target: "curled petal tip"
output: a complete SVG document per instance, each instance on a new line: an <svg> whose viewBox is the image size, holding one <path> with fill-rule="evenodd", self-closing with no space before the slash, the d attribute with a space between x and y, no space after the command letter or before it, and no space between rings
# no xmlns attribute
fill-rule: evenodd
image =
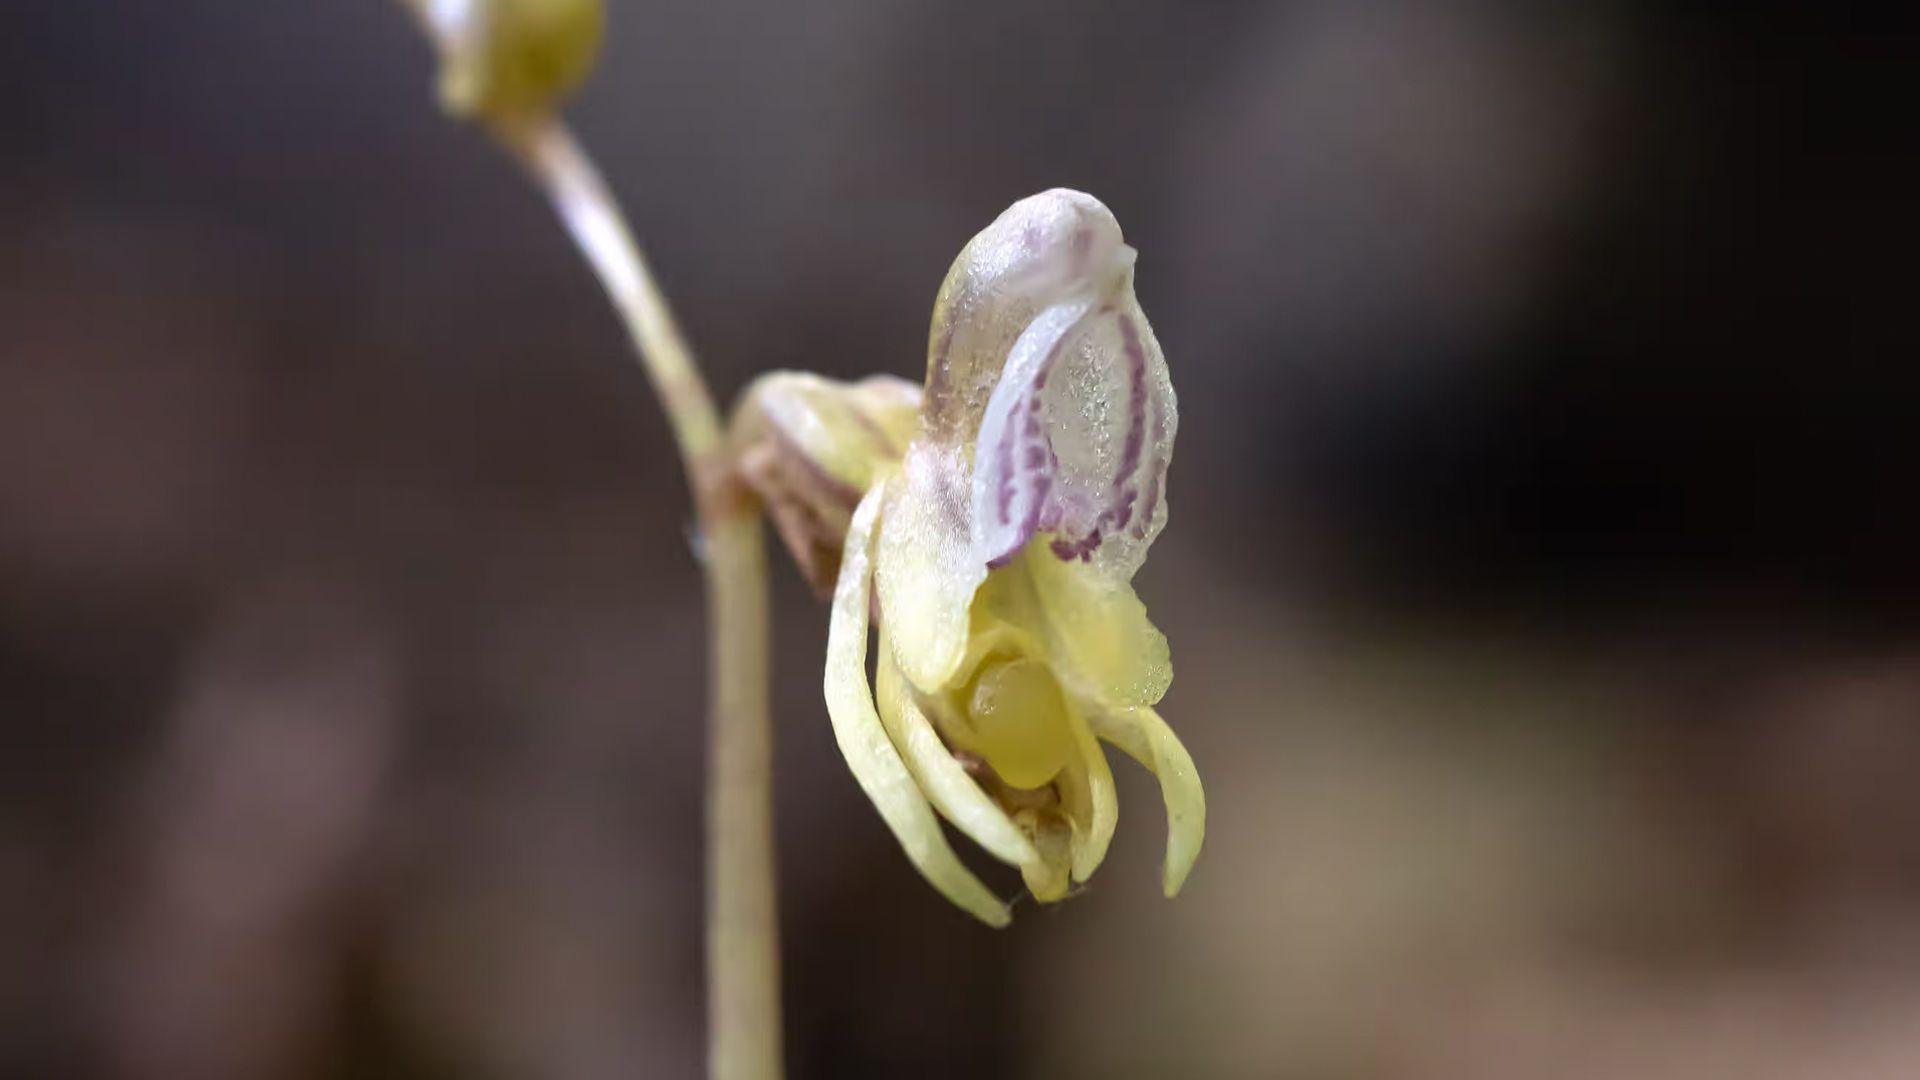
<svg viewBox="0 0 1920 1080"><path fill-rule="evenodd" d="M1054 189L1017 201L967 244L951 267L936 300L930 332L924 415L930 437L952 443L971 439L978 426L981 411L1014 342L1042 310L1108 282L1121 266L1121 231L1111 212L1095 197L1067 189Z"/></svg>
<svg viewBox="0 0 1920 1080"><path fill-rule="evenodd" d="M1130 579L1165 522L1165 479L1178 423L1177 403L1159 345L1133 291L1134 250L1124 243L1118 223L1103 204L1085 193L1057 188L1016 202L970 241L953 265L936 301L930 336L923 418L926 440L971 453L969 531L973 559L997 568L1042 533L1058 558L1091 563L1116 580Z"/></svg>
<svg viewBox="0 0 1920 1080"><path fill-rule="evenodd" d="M1162 877L1163 892L1170 899L1181 891L1200 853L1205 833L1206 809L1204 790L1192 759L1177 736L1153 708L1142 706L1098 712L1088 718L1096 734L1118 747L1156 775L1161 787L1168 823L1168 838Z"/></svg>

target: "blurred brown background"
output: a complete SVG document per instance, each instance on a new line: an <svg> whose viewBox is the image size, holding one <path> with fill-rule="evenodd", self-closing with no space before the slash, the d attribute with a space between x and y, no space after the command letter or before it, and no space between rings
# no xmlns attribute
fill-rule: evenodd
<svg viewBox="0 0 1920 1080"><path fill-rule="evenodd" d="M1121 764L1123 829L1086 895L989 933L918 882L834 754L817 690L825 617L784 565L778 574L778 786L790 1064L803 1077L1909 1077L1920 1075L1920 538L1913 511L1912 164L1896 76L1915 56L1905 31L1833 9L1509 2L658 4L614 2L605 64L573 114L622 194L721 393L772 366L919 374L932 293L963 240L1019 195L1068 184L1106 199L1142 254L1137 287L1170 357L1184 412L1170 528L1138 586L1174 646L1178 676L1165 708L1207 777L1213 827L1187 896L1159 899L1160 806L1151 780ZM682 1077L701 1070L700 607L681 482L661 419L598 292L541 203L483 140L435 113L428 48L393 4L14 0L0 14L0 1075L27 1077Z"/></svg>

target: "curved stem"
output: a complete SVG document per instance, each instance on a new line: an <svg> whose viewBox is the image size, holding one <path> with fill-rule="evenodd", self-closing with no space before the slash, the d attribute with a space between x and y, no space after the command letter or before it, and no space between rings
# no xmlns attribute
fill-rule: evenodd
<svg viewBox="0 0 1920 1080"><path fill-rule="evenodd" d="M710 736L707 795L707 944L711 1076L719 1080L776 1080L781 1074L778 933L771 820L771 728L769 720L767 567L758 505L731 477L721 423L710 394L616 202L585 152L556 118L495 127L494 132L548 194L572 238L599 278L631 335L643 368L660 396L683 459L702 531L710 638Z"/></svg>

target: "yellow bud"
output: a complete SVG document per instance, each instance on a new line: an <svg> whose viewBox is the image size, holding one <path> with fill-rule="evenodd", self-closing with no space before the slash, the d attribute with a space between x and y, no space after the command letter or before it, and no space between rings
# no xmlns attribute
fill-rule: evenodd
<svg viewBox="0 0 1920 1080"><path fill-rule="evenodd" d="M822 596L831 595L853 508L882 473L896 467L914 433L920 398L918 386L892 376L873 376L851 384L803 372L778 371L759 376L743 395L732 422L731 440L739 475L760 497L802 572Z"/></svg>
<svg viewBox="0 0 1920 1080"><path fill-rule="evenodd" d="M552 111L583 82L593 68L604 32L603 0L417 0L443 49L443 62L439 90L443 105L453 114L466 118L506 120Z"/></svg>

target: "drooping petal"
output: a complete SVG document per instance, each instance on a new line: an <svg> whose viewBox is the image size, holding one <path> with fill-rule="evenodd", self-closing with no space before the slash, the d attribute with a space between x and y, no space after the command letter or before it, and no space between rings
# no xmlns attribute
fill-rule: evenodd
<svg viewBox="0 0 1920 1080"><path fill-rule="evenodd" d="M956 858L930 806L894 747L876 711L866 674L873 531L884 498L884 486L877 486L862 499L853 516L833 602L827 650L824 691L838 746L857 780L921 874L951 901L991 926L1005 926L1011 920L1007 907Z"/></svg>
<svg viewBox="0 0 1920 1080"><path fill-rule="evenodd" d="M1200 852L1204 836L1206 811L1204 793L1196 768L1182 743L1154 709L1144 707L1094 712L1087 718L1096 734L1118 746L1158 776L1168 817L1168 840L1163 871L1163 890L1170 899L1179 892Z"/></svg>
<svg viewBox="0 0 1920 1080"><path fill-rule="evenodd" d="M874 568L882 612L902 672L921 692L937 693L956 675L968 647L969 605L988 568L971 557L968 525L966 463L964 453L922 440L909 449L902 472L888 483L887 502L879 529Z"/></svg>
<svg viewBox="0 0 1920 1080"><path fill-rule="evenodd" d="M1123 247L1120 230L1110 211L1093 196L1065 189L1054 189L1017 201L970 241L954 261L936 299L930 335L924 418L929 438L955 447L972 443L984 407L1013 344L1040 311L1078 293L1098 292L1113 272L1115 258Z"/></svg>
<svg viewBox="0 0 1920 1080"><path fill-rule="evenodd" d="M879 656L876 688L881 719L916 782L942 816L995 857L1016 867L1039 859L1030 841L949 751L918 704L892 656L888 635L884 625L879 634Z"/></svg>
<svg viewBox="0 0 1920 1080"><path fill-rule="evenodd" d="M1125 582L1133 576L1166 521L1165 477L1177 428L1177 404L1160 348L1134 296L1129 268L1103 293L1078 295L1041 311L1013 345L980 423L972 480L972 534L976 556L997 567L1013 558L1038 533L1050 534L1048 546L1059 559L1087 562L1110 581Z"/></svg>
<svg viewBox="0 0 1920 1080"><path fill-rule="evenodd" d="M1104 859L1117 825L1118 803L1114 780L1105 754L1087 723L1076 710L1070 710L1070 719L1077 755L1060 774L1057 784L1069 816L1072 877L1077 883L1088 880Z"/></svg>

